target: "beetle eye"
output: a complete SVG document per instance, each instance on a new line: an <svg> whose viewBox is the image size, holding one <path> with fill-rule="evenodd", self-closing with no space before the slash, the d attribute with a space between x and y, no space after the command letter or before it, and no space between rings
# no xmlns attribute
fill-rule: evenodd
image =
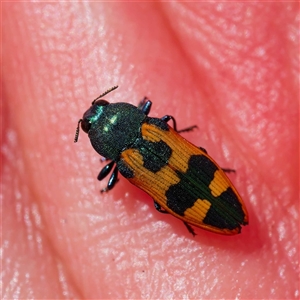
<svg viewBox="0 0 300 300"><path fill-rule="evenodd" d="M88 133L89 129L90 131L91 125L90 121L86 118L84 119L83 119L81 123L81 127L84 132Z"/></svg>
<svg viewBox="0 0 300 300"><path fill-rule="evenodd" d="M99 118L99 107L101 107L109 105L109 102L105 100L101 99L97 100L99 98L97 98L92 102L92 106L84 113L83 118L78 121L78 123L75 134L74 142L76 142L78 141L79 131L79 127L81 122L81 127L84 132L88 133L91 128L92 123Z"/></svg>
<svg viewBox="0 0 300 300"><path fill-rule="evenodd" d="M109 102L105 100L102 99L98 100L97 101L97 97L92 103L92 105L103 106L105 106L109 104Z"/></svg>

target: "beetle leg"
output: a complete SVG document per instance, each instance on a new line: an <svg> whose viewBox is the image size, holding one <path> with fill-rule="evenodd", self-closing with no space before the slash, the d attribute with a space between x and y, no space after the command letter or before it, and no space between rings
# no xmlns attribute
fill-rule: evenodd
<svg viewBox="0 0 300 300"><path fill-rule="evenodd" d="M113 167L115 163L116 162L112 161L111 162L106 165L106 166L102 168L97 177L98 180L101 181L103 179L109 174Z"/></svg>
<svg viewBox="0 0 300 300"><path fill-rule="evenodd" d="M106 188L102 189L100 193L105 192L112 189L118 181L118 170L117 166L116 166L113 171L112 175L111 175Z"/></svg>
<svg viewBox="0 0 300 300"><path fill-rule="evenodd" d="M146 97L144 97L140 102L137 108L142 111L145 115L148 115L151 109L152 102Z"/></svg>
<svg viewBox="0 0 300 300"><path fill-rule="evenodd" d="M157 211L161 213L168 214L168 212L167 211L162 209L160 205L155 201L154 202L154 206Z"/></svg>
<svg viewBox="0 0 300 300"><path fill-rule="evenodd" d="M186 227L188 230L193 236L194 237L197 235L194 230L191 226L192 225L187 224L189 223L183 222Z"/></svg>
<svg viewBox="0 0 300 300"><path fill-rule="evenodd" d="M226 168L220 168L226 173L234 172L235 174L235 170L234 169ZM203 148L203 147L197 147L204 152L206 155L207 153L206 149Z"/></svg>
<svg viewBox="0 0 300 300"><path fill-rule="evenodd" d="M234 169L226 168L222 168L223 171L227 173L231 173L231 172L235 173L236 171Z"/></svg>
<svg viewBox="0 0 300 300"><path fill-rule="evenodd" d="M206 154L207 154L207 150L206 149L202 147L197 147L204 152Z"/></svg>
<svg viewBox="0 0 300 300"><path fill-rule="evenodd" d="M161 213L168 214L168 212L167 211L162 209L160 205L155 201L154 200L154 205L156 210ZM184 222L183 222L186 227L191 234L195 237L196 235L196 233L195 233L193 228L188 223Z"/></svg>
<svg viewBox="0 0 300 300"><path fill-rule="evenodd" d="M187 229L189 233L190 233L194 236L196 236L197 235L194 230L192 226L189 224L185 222L183 222L183 223ZM162 209L160 205L155 201L154 202L153 200L155 209L161 213L165 214L169 214L168 213L167 211Z"/></svg>
<svg viewBox="0 0 300 300"><path fill-rule="evenodd" d="M172 120L173 122L173 127L175 131L179 133L184 132L192 131L194 128L198 128L198 126L196 125L190 126L186 128L179 130L177 130L177 126L176 121L174 117L170 115L166 115L162 117L161 120L167 123L168 121Z"/></svg>

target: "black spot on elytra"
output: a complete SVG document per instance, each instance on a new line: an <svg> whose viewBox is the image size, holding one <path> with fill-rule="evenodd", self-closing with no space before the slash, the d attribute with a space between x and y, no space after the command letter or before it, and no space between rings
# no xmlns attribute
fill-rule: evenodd
<svg viewBox="0 0 300 300"><path fill-rule="evenodd" d="M193 155L189 160L187 172L185 173L176 172L180 179L179 183L171 186L166 193L168 207L177 214L183 216L186 209L191 208L198 199L208 200L212 205L203 221L205 224L221 228L233 229L239 227L243 224L244 214L241 204L231 188L229 188L218 197L214 197L211 193L209 186L214 177L215 173L218 169L210 159L204 155Z"/></svg>
<svg viewBox="0 0 300 300"><path fill-rule="evenodd" d="M208 187L210 183L214 178L214 174L217 168L206 156L202 155L195 155L190 158L188 167L187 172L183 174L179 172L176 172L180 179L180 183L170 186L170 187L166 194L167 200L167 206L171 209L177 214L183 216L186 209L191 208L198 199L207 199L210 193L210 189Z"/></svg>
<svg viewBox="0 0 300 300"><path fill-rule="evenodd" d="M132 178L134 177L134 173L132 169L128 167L126 163L125 163L123 159L122 159L118 161L117 160L117 165L118 169L121 174L122 175L126 178Z"/></svg>
<svg viewBox="0 0 300 300"><path fill-rule="evenodd" d="M151 142L141 139L139 139L135 144L133 147L137 149L142 156L143 158L143 166L150 171L154 173L158 172L162 168L166 165L167 165L168 161L172 154L172 150L171 149L166 143L162 141L156 142Z"/></svg>
<svg viewBox="0 0 300 300"><path fill-rule="evenodd" d="M229 229L231 230L236 228L243 224L244 214L241 205L233 191L231 187L230 187L218 197L214 198L220 201L220 203L224 203L225 208L219 205L212 205L208 211L206 216L203 220L204 223L219 228Z"/></svg>
<svg viewBox="0 0 300 300"><path fill-rule="evenodd" d="M172 150L166 143L162 141L154 142L148 141L143 138L141 134L136 138L133 144L128 147L124 148L123 151L130 148L132 149L136 149L142 157L143 161L143 167L152 172L155 173L162 169L163 167L167 165L170 158L172 154ZM117 163L118 169L122 175L126 178L134 178L134 170L128 167L125 160L118 160ZM168 125L160 119L152 118L147 117L145 121L150 124L154 125L162 130L169 130Z"/></svg>

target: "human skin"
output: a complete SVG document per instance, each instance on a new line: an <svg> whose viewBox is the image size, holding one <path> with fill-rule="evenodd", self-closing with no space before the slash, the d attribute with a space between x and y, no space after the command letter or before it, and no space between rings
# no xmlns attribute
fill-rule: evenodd
<svg viewBox="0 0 300 300"><path fill-rule="evenodd" d="M2 104L1 179L3 199L2 210L2 278L4 299L137 298L238 298L243 299L266 298L288 299L299 298L299 235L298 204L299 139L298 132L299 108L298 63L299 37L298 24L298 3L28 3L2 3L2 89ZM112 102L125 101L136 105L145 94L154 102L150 116L160 117L168 113L176 117L179 129L196 123L199 129L183 135L190 141L205 148L222 167L235 169L237 173L228 175L243 198L249 212L249 224L237 236L222 236L196 228L197 237L193 238L179 220L156 212L150 197L121 177L114 189L102 195L99 191L107 182L97 182L96 177L102 166L84 131L80 132L78 144L73 143L77 122L95 97L117 83L120 88L103 98Z"/></svg>

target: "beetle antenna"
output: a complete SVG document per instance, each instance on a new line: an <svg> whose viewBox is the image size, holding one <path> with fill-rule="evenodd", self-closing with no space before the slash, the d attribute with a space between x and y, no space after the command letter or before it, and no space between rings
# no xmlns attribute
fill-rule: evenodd
<svg viewBox="0 0 300 300"><path fill-rule="evenodd" d="M78 123L75 134L74 142L75 144L78 140L79 134L80 129L79 128L80 123L84 120L80 119L78 122Z"/></svg>
<svg viewBox="0 0 300 300"><path fill-rule="evenodd" d="M118 88L118 86L113 86L113 87L109 89L100 95L95 99L93 100L92 105L96 102L94 101L96 101L102 97L106 95L112 91Z"/></svg>

